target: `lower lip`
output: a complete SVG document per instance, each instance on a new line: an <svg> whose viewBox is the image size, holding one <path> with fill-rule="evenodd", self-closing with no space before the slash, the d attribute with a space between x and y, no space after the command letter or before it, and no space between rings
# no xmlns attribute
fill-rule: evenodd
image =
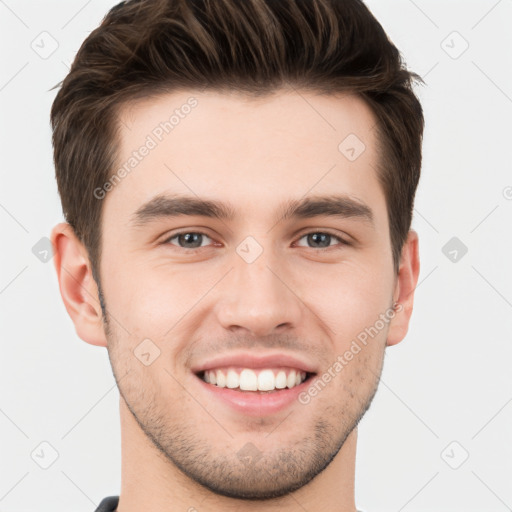
<svg viewBox="0 0 512 512"><path fill-rule="evenodd" d="M277 391L260 393L251 391L243 391L222 387L207 383L197 375L196 378L204 390L212 396L230 406L237 411L245 415L254 416L263 416L273 414L285 409L295 401L298 401L298 395L310 386L312 380L311 376L299 385L292 388L285 388Z"/></svg>

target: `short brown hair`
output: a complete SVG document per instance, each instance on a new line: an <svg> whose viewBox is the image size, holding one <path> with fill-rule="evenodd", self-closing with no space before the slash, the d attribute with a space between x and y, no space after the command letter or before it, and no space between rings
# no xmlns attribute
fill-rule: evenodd
<svg viewBox="0 0 512 512"><path fill-rule="evenodd" d="M56 177L65 218L87 249L95 279L99 283L102 202L93 192L108 180L116 163L119 125L116 114L127 101L149 95L186 89L235 90L255 95L269 94L286 85L326 94L344 92L354 93L366 101L376 116L380 154L378 176L386 198L394 269L398 271L402 248L410 228L415 194L420 175L424 121L422 108L412 89L414 81L423 82L419 76L407 70L399 52L388 38L382 27L361 0L129 0L116 5L81 45L67 77L62 81L51 110Z"/></svg>

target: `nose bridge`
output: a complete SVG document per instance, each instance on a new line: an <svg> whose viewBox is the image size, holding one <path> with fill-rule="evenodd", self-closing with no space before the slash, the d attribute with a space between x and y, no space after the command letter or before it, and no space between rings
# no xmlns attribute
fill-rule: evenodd
<svg viewBox="0 0 512 512"><path fill-rule="evenodd" d="M265 248L252 237L248 237L238 245L233 256L233 269L223 288L223 295L217 304L219 321L227 329L242 328L260 336L270 334L275 329L286 324L289 327L296 326L300 317L300 301L297 297L289 288L290 284L286 282L286 275L281 275L284 263L268 243Z"/></svg>

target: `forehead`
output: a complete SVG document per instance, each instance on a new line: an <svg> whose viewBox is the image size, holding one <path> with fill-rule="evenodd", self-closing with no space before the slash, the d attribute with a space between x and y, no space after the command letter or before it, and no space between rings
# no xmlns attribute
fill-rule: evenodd
<svg viewBox="0 0 512 512"><path fill-rule="evenodd" d="M114 173L124 168L123 176L107 194L107 204L127 217L157 194L165 193L193 195L200 197L224 199L244 214L267 212L273 218L272 203L280 204L284 201L299 199L309 194L343 193L373 205L371 209L385 209L385 201L377 181L376 121L372 111L363 100L353 95L321 95L304 91L280 91L271 95L255 98L240 93L190 90L170 93L134 101L119 110L119 146L117 166Z"/></svg>

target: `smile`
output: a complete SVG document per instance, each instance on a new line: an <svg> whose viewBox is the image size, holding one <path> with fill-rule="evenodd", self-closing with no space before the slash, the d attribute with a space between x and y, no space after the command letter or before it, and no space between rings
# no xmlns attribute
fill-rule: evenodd
<svg viewBox="0 0 512 512"><path fill-rule="evenodd" d="M250 368L232 367L211 369L201 372L198 376L208 383L221 388L225 388L234 389L239 391L264 392L271 392L287 388L290 389L298 386L311 375L307 372L292 368L264 368L255 370Z"/></svg>

